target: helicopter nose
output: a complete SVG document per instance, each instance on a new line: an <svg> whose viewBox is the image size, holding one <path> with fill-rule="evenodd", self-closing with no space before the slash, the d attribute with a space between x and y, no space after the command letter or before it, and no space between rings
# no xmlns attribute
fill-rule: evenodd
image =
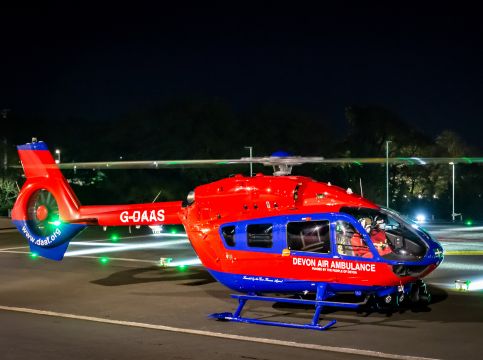
<svg viewBox="0 0 483 360"><path fill-rule="evenodd" d="M443 259L444 257L444 251L442 247L438 242L434 247L433 250L433 256L436 261L436 265L439 265Z"/></svg>

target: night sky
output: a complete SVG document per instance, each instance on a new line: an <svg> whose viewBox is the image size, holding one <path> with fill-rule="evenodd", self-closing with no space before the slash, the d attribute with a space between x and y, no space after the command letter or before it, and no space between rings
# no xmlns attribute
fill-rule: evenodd
<svg viewBox="0 0 483 360"><path fill-rule="evenodd" d="M240 111L260 104L271 103L297 107L319 113L324 120L338 128L344 121L344 108L350 104L383 106L397 113L407 122L433 136L445 129L455 130L472 145L478 145L483 127L483 23L478 9L457 9L438 6L396 7L390 2L353 4L339 0L328 7L282 7L276 2L250 7L200 3L195 6L180 2L167 6L143 7L137 1L128 6L69 5L64 7L2 7L0 19L1 40L0 61L0 108L10 108L13 112L34 117L65 119L80 117L103 121L172 97L218 97Z"/></svg>

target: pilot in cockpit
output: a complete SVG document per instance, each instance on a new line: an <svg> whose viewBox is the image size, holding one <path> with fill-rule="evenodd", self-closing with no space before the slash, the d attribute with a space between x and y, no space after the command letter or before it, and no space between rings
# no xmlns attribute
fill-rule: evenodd
<svg viewBox="0 0 483 360"><path fill-rule="evenodd" d="M362 219L361 223L370 236L371 240L376 248L378 252L381 256L391 253L392 251L387 241L385 229L385 222L383 218L379 217L375 217L374 224L371 219L368 217Z"/></svg>

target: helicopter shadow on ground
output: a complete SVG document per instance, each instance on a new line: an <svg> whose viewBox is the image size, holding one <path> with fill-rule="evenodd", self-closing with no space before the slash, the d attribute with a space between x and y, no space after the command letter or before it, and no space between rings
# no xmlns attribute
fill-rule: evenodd
<svg viewBox="0 0 483 360"><path fill-rule="evenodd" d="M145 283L166 282L164 281L177 282L181 285L188 286L199 286L215 282L208 272L202 269L193 268L183 271L173 268L163 268L151 266L150 267L138 268L125 270L113 273L104 278L91 281L94 284L104 286L120 286Z"/></svg>

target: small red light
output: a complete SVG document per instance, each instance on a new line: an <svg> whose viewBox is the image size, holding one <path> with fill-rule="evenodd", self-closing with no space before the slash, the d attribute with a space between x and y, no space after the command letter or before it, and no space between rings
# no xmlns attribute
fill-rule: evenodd
<svg viewBox="0 0 483 360"><path fill-rule="evenodd" d="M40 205L37 209L36 212L36 216L39 221L44 221L48 216L48 210L44 205Z"/></svg>

